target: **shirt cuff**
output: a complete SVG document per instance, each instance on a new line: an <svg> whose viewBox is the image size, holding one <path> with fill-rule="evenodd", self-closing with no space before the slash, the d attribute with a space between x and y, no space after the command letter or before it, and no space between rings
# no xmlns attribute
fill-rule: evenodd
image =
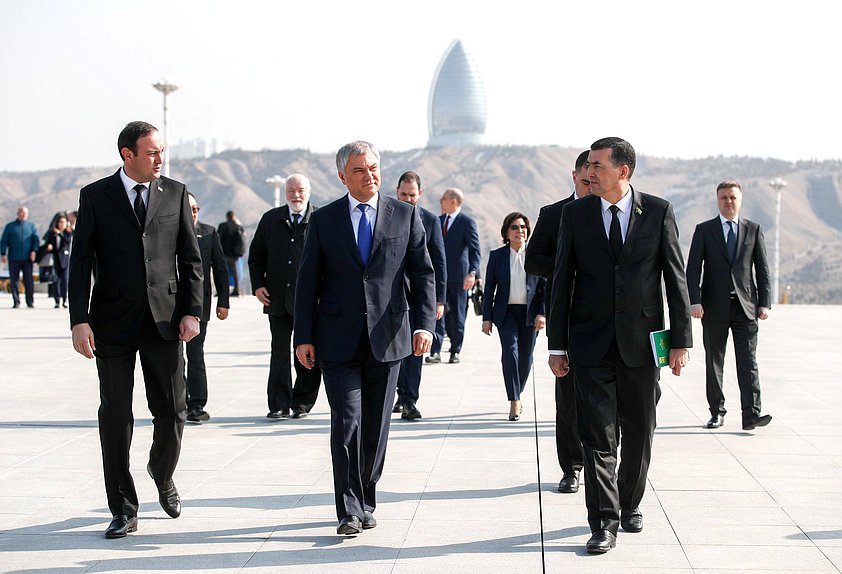
<svg viewBox="0 0 842 574"><path fill-rule="evenodd" d="M413 332L413 336L419 333L424 333L428 334L431 338L433 338L433 334L429 331L422 329L418 329Z"/></svg>
<svg viewBox="0 0 842 574"><path fill-rule="evenodd" d="M567 351L565 350L549 350L549 355L554 356L567 356Z"/></svg>

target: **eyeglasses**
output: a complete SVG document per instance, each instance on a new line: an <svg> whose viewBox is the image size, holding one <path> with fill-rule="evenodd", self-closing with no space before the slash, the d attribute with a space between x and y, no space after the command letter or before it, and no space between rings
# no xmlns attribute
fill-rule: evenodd
<svg viewBox="0 0 842 574"><path fill-rule="evenodd" d="M192 213L198 213L200 210L200 208L198 207L191 207Z"/></svg>
<svg viewBox="0 0 842 574"><path fill-rule="evenodd" d="M524 225L513 224L509 226L509 230L514 231L524 230L528 230L529 228L528 226L524 224Z"/></svg>

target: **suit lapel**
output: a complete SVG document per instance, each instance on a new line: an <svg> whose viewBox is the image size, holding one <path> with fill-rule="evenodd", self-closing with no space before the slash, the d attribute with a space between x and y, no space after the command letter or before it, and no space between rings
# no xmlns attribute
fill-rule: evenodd
<svg viewBox="0 0 842 574"><path fill-rule="evenodd" d="M363 266L353 229L349 209L348 194L323 209L327 209L333 206L333 216L337 226L342 243L346 245L359 265Z"/></svg>
<svg viewBox="0 0 842 574"><path fill-rule="evenodd" d="M601 199L595 196L591 196L595 198L591 203L594 205L586 211L587 217L591 226L592 226L597 237L596 242L604 248L609 255L613 258L607 235L606 234L602 216Z"/></svg>
<svg viewBox="0 0 842 574"><path fill-rule="evenodd" d="M733 263L737 263L736 262L742 252L746 242L748 235L747 231L748 229L748 224L744 218L740 218L738 225L738 231L737 244Z"/></svg>
<svg viewBox="0 0 842 574"><path fill-rule="evenodd" d="M721 251L723 257L726 262L730 261L724 235L722 223L718 216L710 221L710 230L714 237L714 241Z"/></svg>
<svg viewBox="0 0 842 574"><path fill-rule="evenodd" d="M621 252L620 259L623 255L627 250L627 247L634 238L635 232L638 227L638 220L642 221L645 216L644 199L641 193L635 193L632 186L631 193L633 194L631 208L631 212L629 218L629 222L625 240Z"/></svg>
<svg viewBox="0 0 842 574"><path fill-rule="evenodd" d="M115 204L119 212L123 214L133 225L135 229L140 230L140 226L134 211L128 199L120 174L119 170L110 178L108 195Z"/></svg>
<svg viewBox="0 0 842 574"><path fill-rule="evenodd" d="M163 181L160 179L155 180L150 183L149 192L147 211L145 221L148 222L153 219L163 201L164 197L163 195L165 188Z"/></svg>
<svg viewBox="0 0 842 574"><path fill-rule="evenodd" d="M278 224L282 226L286 226L287 229L291 231L293 230L293 226L291 220L291 216L289 206L285 204L281 209L279 213L279 217Z"/></svg>
<svg viewBox="0 0 842 574"><path fill-rule="evenodd" d="M385 235L387 229L389 229L391 220L394 210L394 206L389 202L385 202L381 195L378 200L378 212L373 233L371 256L375 254L381 242Z"/></svg>

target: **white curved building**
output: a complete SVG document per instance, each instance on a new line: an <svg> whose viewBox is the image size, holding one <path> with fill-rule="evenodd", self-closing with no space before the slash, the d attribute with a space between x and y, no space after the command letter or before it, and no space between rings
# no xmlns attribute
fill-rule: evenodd
<svg viewBox="0 0 842 574"><path fill-rule="evenodd" d="M436 71L431 88L428 107L429 147L437 147L482 144L486 125L486 95L479 72L460 40L456 38L445 52Z"/></svg>

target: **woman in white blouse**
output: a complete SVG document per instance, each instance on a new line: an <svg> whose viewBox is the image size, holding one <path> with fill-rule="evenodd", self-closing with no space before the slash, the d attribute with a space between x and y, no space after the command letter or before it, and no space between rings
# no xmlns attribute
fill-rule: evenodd
<svg viewBox="0 0 842 574"><path fill-rule="evenodd" d="M484 282L483 320L482 332L490 336L496 324L501 343L503 377L510 405L508 420L518 421L522 410L520 396L524 389L532 364L532 358L537 332L545 326L544 309L546 279L525 273L524 266L526 245L531 229L529 219L521 212L512 212L505 217L501 230L504 246L490 252Z"/></svg>

